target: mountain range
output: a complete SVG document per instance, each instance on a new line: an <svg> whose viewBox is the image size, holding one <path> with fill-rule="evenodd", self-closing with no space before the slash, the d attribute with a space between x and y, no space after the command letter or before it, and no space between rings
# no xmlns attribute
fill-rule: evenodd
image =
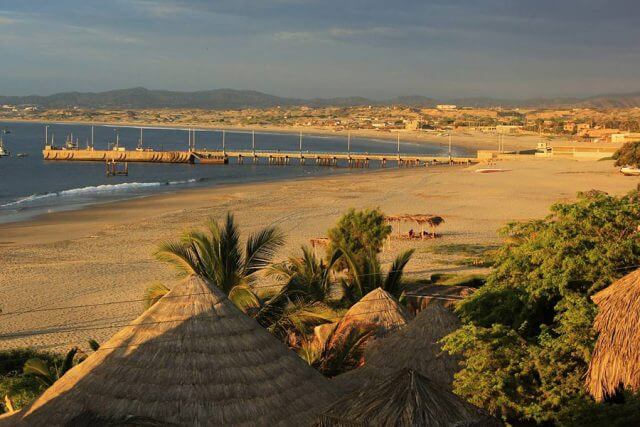
<svg viewBox="0 0 640 427"><path fill-rule="evenodd" d="M45 96L0 96L0 104L21 105L35 105L46 108L63 108L75 106L85 108L189 108L222 109L261 108L281 106L294 106L305 105L315 107L329 106L398 105L432 107L438 104L451 104L470 107L540 108L563 107L588 108L623 108L640 107L640 92L603 95L580 98L537 98L521 100L499 99L487 97L477 97L446 99L439 99L417 95L409 96L401 96L384 100L378 100L360 97L315 98L309 99L281 97L251 90L218 89L188 92L156 90L138 87L104 92L66 92Z"/></svg>

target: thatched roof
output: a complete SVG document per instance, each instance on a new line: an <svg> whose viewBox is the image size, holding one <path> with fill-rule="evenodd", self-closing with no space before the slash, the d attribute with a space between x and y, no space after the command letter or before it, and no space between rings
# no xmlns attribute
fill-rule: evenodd
<svg viewBox="0 0 640 427"><path fill-rule="evenodd" d="M457 396L413 370L405 368L391 375L349 395L333 404L317 417L316 425L321 427L358 426L424 426L451 427L472 426L483 427L502 426L500 422L480 409L464 401Z"/></svg>
<svg viewBox="0 0 640 427"><path fill-rule="evenodd" d="M587 376L587 384L590 394L597 400L601 400L616 393L620 386L640 392L640 269L622 278L592 297L593 301L598 305L599 310L594 323L594 328L600 333L594 349Z"/></svg>
<svg viewBox="0 0 640 427"><path fill-rule="evenodd" d="M476 289L465 286L447 285L429 284L405 294L409 310L413 313L418 313L431 304L441 304L448 308L453 309L458 302L473 293Z"/></svg>
<svg viewBox="0 0 640 427"><path fill-rule="evenodd" d="M146 312L103 344L101 348L67 373L33 403L13 416L11 420L30 425L95 425L95 420L104 423L126 424L127 420L139 420L147 425L158 423L165 425L297 425L308 422L316 405L327 405L334 397L329 382L253 320L238 310L218 288L197 277L190 277L178 285Z"/></svg>
<svg viewBox="0 0 640 427"><path fill-rule="evenodd" d="M384 217L387 222L414 222L420 224L427 224L431 226L437 226L446 221L441 216L428 214L403 214L399 215L388 215Z"/></svg>
<svg viewBox="0 0 640 427"><path fill-rule="evenodd" d="M377 328L376 336L381 337L390 333L407 324L410 320L411 316L407 310L391 295L381 288L377 288L370 292L348 310L338 324L338 331L344 331L349 328L356 326L373 326Z"/></svg>
<svg viewBox="0 0 640 427"><path fill-rule="evenodd" d="M365 351L364 360L364 366L338 376L332 380L338 390L345 394L360 388L376 378L387 376L401 368L410 368L415 370L449 390L453 381L453 374L459 370L459 358L444 352L439 342L442 338L455 330L460 326L460 322L456 315L440 304L430 304L421 312L405 327L386 337L373 341Z"/></svg>

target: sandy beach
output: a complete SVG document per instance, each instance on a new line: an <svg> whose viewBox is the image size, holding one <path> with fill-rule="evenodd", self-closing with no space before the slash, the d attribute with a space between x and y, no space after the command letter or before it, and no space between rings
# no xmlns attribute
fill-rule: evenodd
<svg viewBox="0 0 640 427"><path fill-rule="evenodd" d="M0 225L0 302L3 313L0 329L0 349L29 345L60 350L85 343L90 337L102 341L140 314L144 289L151 283L161 282L171 286L177 279L169 267L154 260L151 252L161 241L179 236L181 231L201 224L209 215L220 218L228 211L233 211L245 234L275 223L287 234L287 243L279 258L300 252L298 247L321 235L349 208L380 207L386 214L429 213L442 215L446 221L438 230L443 235L442 239L418 241L393 240L382 256L388 263L400 249L411 247L418 249L407 270L414 277L429 277L432 273L474 271L478 269L460 262L466 256L453 250L433 252L435 246L452 249L459 245L491 246L501 242L495 231L509 221L544 217L553 202L573 199L576 192L595 188L614 194L622 194L636 187L639 179L621 176L611 161L581 162L566 159L546 160L531 159L499 162L504 173L483 174L473 173L480 166L395 169L314 179L304 179L193 190L89 207L83 210L50 214L31 221ZM58 310L49 309L69 306L82 306Z"/></svg>

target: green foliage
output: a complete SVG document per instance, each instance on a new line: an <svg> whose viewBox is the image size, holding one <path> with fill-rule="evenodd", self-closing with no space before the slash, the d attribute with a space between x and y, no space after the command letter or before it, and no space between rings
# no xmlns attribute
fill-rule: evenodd
<svg viewBox="0 0 640 427"><path fill-rule="evenodd" d="M145 310L151 307L171 290L162 283L156 283L149 286L145 289L144 298L144 306Z"/></svg>
<svg viewBox="0 0 640 427"><path fill-rule="evenodd" d="M268 227L248 237L243 251L240 242L240 232L231 213L228 213L224 222L220 224L212 218L207 225L207 231L194 230L184 233L180 240L167 242L161 245L155 253L157 259L173 265L181 276L193 274L198 275L208 280L227 294L234 304L245 312L259 307L260 301L251 286L255 273L268 267L275 253L284 244L284 235L275 227Z"/></svg>
<svg viewBox="0 0 640 427"><path fill-rule="evenodd" d="M597 403L591 400L584 399L573 402L560 412L558 424L561 427L581 427L585 426L596 427L623 427L636 426L640 425L640 397L629 393L625 393L624 398L624 403Z"/></svg>
<svg viewBox="0 0 640 427"><path fill-rule="evenodd" d="M334 253L331 259L326 262L307 247L303 245L301 257L290 257L286 261L270 266L267 270L267 274L285 285L286 292L291 298L300 299L308 303L319 302L329 304L337 300L341 295L341 291L333 277L332 270L341 255L338 251Z"/></svg>
<svg viewBox="0 0 640 427"><path fill-rule="evenodd" d="M0 352L0 399L9 396L16 410L29 403L45 390L46 386L33 376L28 376L23 374L23 366L28 359L38 358L53 366L62 364L63 360L60 356L49 353L36 351L27 348L23 349L17 349ZM6 407L2 406L2 411L6 411Z"/></svg>
<svg viewBox="0 0 640 427"><path fill-rule="evenodd" d="M78 347L74 347L68 352L60 363L50 363L45 359L38 357L31 358L26 361L23 368L23 373L27 376L31 376L39 380L44 387L49 387L75 365L74 360L78 351Z"/></svg>
<svg viewBox="0 0 640 427"><path fill-rule="evenodd" d="M336 226L328 231L329 244L328 253L331 257L336 250L342 250L351 254L356 258L356 262L362 264L372 251L376 254L380 252L386 238L388 237L392 230L391 226L385 222L383 213L377 209L369 209L358 211L351 209L341 217ZM339 267L346 267L345 263L340 263Z"/></svg>
<svg viewBox="0 0 640 427"><path fill-rule="evenodd" d="M535 409L539 398L539 381L535 374L535 364L531 357L527 342L516 332L505 326L496 324L488 328L467 324L446 338L443 349L448 352L462 355L465 359L464 368L455 375L454 392L465 397L472 403L487 410L494 415L508 416L514 413L520 414L523 418L527 418L529 410ZM519 396L517 401L513 396Z"/></svg>
<svg viewBox="0 0 640 427"><path fill-rule="evenodd" d="M483 286L486 281L486 276L481 274L457 274L437 273L431 275L429 283L450 286L464 286L477 288Z"/></svg>
<svg viewBox="0 0 640 427"><path fill-rule="evenodd" d="M640 141L635 141L633 142L627 142L614 153L613 158L616 160L615 165L618 166L629 166L640 167Z"/></svg>
<svg viewBox="0 0 640 427"><path fill-rule="evenodd" d="M463 368L457 375L454 387L457 393L509 419L532 419L538 422L557 420L561 409L573 402L585 400L584 377L595 339L591 326L597 310L589 297L640 264L640 205L637 190L623 197L612 197L600 192L593 191L579 195L577 202L556 204L551 209L552 213L544 220L509 224L503 231L507 241L495 254L495 267L484 286L458 306L458 311L466 326L445 338L447 351L463 355Z"/></svg>
<svg viewBox="0 0 640 427"><path fill-rule="evenodd" d="M348 328L347 331L339 331L336 327L324 342L319 342L316 340L307 340L303 341L297 354L324 375L328 377L333 377L353 369L361 365L363 360L364 350L368 342L372 337L374 333L374 328L366 327L358 327Z"/></svg>
<svg viewBox="0 0 640 427"><path fill-rule="evenodd" d="M346 262L349 271L347 280L343 281L343 287L345 291L345 300L351 305L359 300L370 292L379 287L386 291L397 298L400 298L404 290L402 279L404 269L414 253L413 248L399 254L393 262L385 277L383 273L377 254L370 250L365 256L361 257L347 251L338 251Z"/></svg>

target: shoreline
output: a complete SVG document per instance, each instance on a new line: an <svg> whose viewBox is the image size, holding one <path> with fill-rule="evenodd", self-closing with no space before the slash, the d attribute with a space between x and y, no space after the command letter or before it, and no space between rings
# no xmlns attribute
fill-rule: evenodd
<svg viewBox="0 0 640 427"><path fill-rule="evenodd" d="M131 212L131 209L148 209L148 206L141 206L143 201L149 201L148 205L161 204L176 197L182 197L192 194L197 197L201 193L212 191L237 190L247 186L259 186L280 183L312 181L345 176L370 175L391 173L402 169L396 168L380 169L369 170L356 169L341 173L318 176L305 176L265 179L260 181L244 182L237 182L208 185L192 188L173 189L165 192L157 192L119 199L109 200L86 204L77 208L67 209L40 214L21 220L6 222L0 222L0 234L2 238L0 242L0 249L4 245L15 243L4 240L7 236L17 236L11 232L15 228L38 226L48 226L60 222L66 222L66 215L71 216L88 217L97 212L99 217L103 210L122 211ZM446 167L451 168L461 168L465 166L456 165L452 166L446 165L440 165L430 169ZM69 238L73 239L78 230L73 229ZM49 241L41 236L39 243L48 243ZM120 220L112 223L119 224ZM132 218L128 216L127 221Z"/></svg>

